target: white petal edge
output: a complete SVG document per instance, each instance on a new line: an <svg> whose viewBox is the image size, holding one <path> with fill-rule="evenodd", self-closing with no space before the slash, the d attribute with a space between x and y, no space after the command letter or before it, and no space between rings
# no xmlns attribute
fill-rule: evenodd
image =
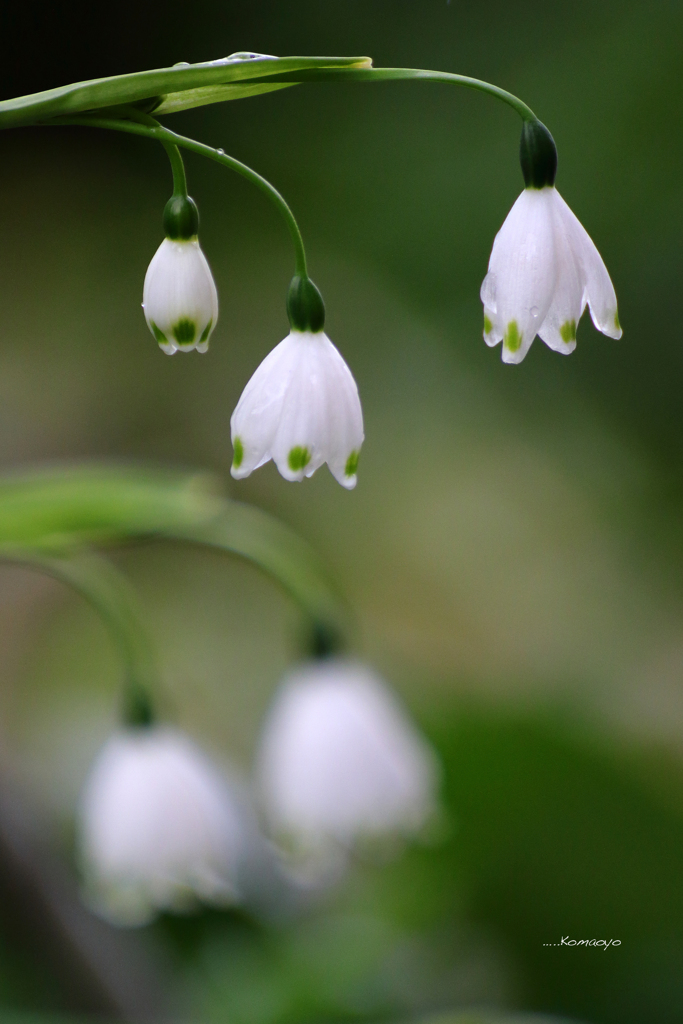
<svg viewBox="0 0 683 1024"><path fill-rule="evenodd" d="M603 260L595 245L585 229L563 198L556 192L558 202L557 208L562 218L574 252L582 267L585 277L585 293L595 327L605 335L618 340L623 335L619 321L616 294L610 277Z"/></svg>

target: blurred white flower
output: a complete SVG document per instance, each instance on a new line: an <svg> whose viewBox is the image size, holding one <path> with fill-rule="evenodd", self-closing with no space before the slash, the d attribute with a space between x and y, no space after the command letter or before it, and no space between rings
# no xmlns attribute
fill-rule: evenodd
<svg viewBox="0 0 683 1024"><path fill-rule="evenodd" d="M237 880L242 843L241 813L220 773L185 735L168 727L154 726L123 729L111 737L97 758L83 792L78 811L78 835L88 901L101 915L120 925L146 924L158 911L190 909L198 900L226 906L238 900Z"/></svg>
<svg viewBox="0 0 683 1024"><path fill-rule="evenodd" d="M486 277L481 287L481 298L484 305L484 339L490 347L503 341L502 358L505 363L518 363L523 360L536 334L553 350L569 355L576 346L576 328L587 303L596 328L613 339L621 337L615 292L602 258L588 234L552 184L541 188L527 187L517 199L495 239Z"/></svg>
<svg viewBox="0 0 683 1024"><path fill-rule="evenodd" d="M317 851L336 846L347 850L356 839L418 833L434 814L439 773L435 755L384 683L364 665L336 657L306 663L286 675L263 728L257 763L257 777L265 812L274 832L292 840L302 851Z"/></svg>
<svg viewBox="0 0 683 1024"><path fill-rule="evenodd" d="M234 451L232 474L237 479L243 478L272 458L281 474L288 480L298 481L311 476L325 461L338 482L348 489L356 487L359 452L364 439L362 410L355 381L344 359L323 331L292 331L261 363L246 386L231 419L231 432Z"/></svg>
<svg viewBox="0 0 683 1024"><path fill-rule="evenodd" d="M164 238L148 268L143 289L143 309L148 326L164 352L172 356L177 350L207 352L211 333L216 325L218 314L218 301L216 287L207 261L196 236L188 239Z"/></svg>

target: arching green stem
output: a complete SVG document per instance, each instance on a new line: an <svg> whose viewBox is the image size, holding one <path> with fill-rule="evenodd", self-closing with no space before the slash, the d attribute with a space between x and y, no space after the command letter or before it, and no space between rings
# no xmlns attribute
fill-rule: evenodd
<svg viewBox="0 0 683 1024"><path fill-rule="evenodd" d="M177 146L169 143L164 143L164 147L169 157L173 176L174 196L187 197L187 183L184 165L180 152Z"/></svg>
<svg viewBox="0 0 683 1024"><path fill-rule="evenodd" d="M108 560L90 551L81 549L69 554L57 554L13 547L11 551L0 549L0 559L34 568L68 585L80 594L94 609L102 619L121 657L125 672L125 690L124 699L127 711L149 706L149 694L158 692L159 674L150 643L142 624L135 595L125 579Z"/></svg>
<svg viewBox="0 0 683 1024"><path fill-rule="evenodd" d="M74 118L54 118L48 124L62 124L81 125L125 132L153 139L167 145L184 148L215 161L243 176L267 195L276 206L287 224L295 249L295 259L296 273L305 279L308 275L304 244L297 222L289 206L281 194L263 177L241 162L221 151L171 131L155 122L151 124L144 124L137 121L85 116Z"/></svg>
<svg viewBox="0 0 683 1024"><path fill-rule="evenodd" d="M98 593L107 606L120 612L113 616L129 652L126 663L148 665L147 674L154 680L157 674L143 638L134 598L125 582L108 562L81 554L76 562L73 554L91 546L154 539L191 543L238 556L258 567L293 599L313 627L344 640L352 626L352 615L321 561L307 543L290 528L261 509L224 498L219 480L207 475L119 466L86 465L0 476L0 560L29 563L48 572L47 565L59 568L61 578L78 576L94 599ZM98 568L97 579L93 571L86 581L84 574L88 567Z"/></svg>
<svg viewBox="0 0 683 1024"><path fill-rule="evenodd" d="M163 141L162 144L169 158L173 176L174 196L188 197L187 182L185 168L180 151L175 144ZM132 106L125 106L120 108L120 113L126 118L152 128L158 128L163 127L154 118L142 111Z"/></svg>
<svg viewBox="0 0 683 1024"><path fill-rule="evenodd" d="M487 82L466 76L445 72L417 69L395 68L364 68L317 68L285 73L278 76L278 82L346 81L359 82L374 82L402 80L418 80L443 82L462 86L486 93L500 99L514 109L524 121L536 121L537 117L528 105L513 94L499 87Z"/></svg>

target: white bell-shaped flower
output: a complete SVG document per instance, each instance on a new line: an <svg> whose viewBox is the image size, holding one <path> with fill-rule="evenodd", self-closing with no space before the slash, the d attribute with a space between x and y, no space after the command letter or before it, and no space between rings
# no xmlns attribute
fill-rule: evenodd
<svg viewBox="0 0 683 1024"><path fill-rule="evenodd" d="M207 352L210 337L218 319L218 301L216 287L207 261L200 247L197 236L198 214L193 200L186 196L174 195L167 204L164 213L166 237L159 247L148 268L143 288L143 309L148 326L164 352L171 355L178 351Z"/></svg>
<svg viewBox="0 0 683 1024"><path fill-rule="evenodd" d="M264 359L246 386L231 419L231 432L234 451L232 474L237 479L243 478L272 458L281 474L288 480L298 481L311 476L325 461L337 481L349 490L356 486L359 451L364 439L362 412L356 383L345 361L324 332L293 331Z"/></svg>
<svg viewBox="0 0 683 1024"><path fill-rule="evenodd" d="M178 351L207 351L211 334L216 325L218 314L218 301L216 287L207 261L196 238L176 241L166 238L161 243L147 270L143 294L143 307L147 324L164 352L171 355Z"/></svg>
<svg viewBox="0 0 683 1024"><path fill-rule="evenodd" d="M98 756L81 797L78 812L78 837L88 900L95 910L114 923L133 926L149 922L159 911L189 909L198 901L227 906L238 901L239 864L242 856L243 826L239 807L222 775L186 736L171 728L154 725L124 729L113 735Z"/></svg>
<svg viewBox="0 0 683 1024"><path fill-rule="evenodd" d="M502 358L505 363L520 363L523 359L537 333L551 349L564 354L570 354L576 346L576 328L587 304L596 328L613 339L621 336L615 291L600 254L586 231L552 184L541 188L527 187L518 198L495 239L486 277L481 287L481 298L484 305L484 339L490 347L503 341Z"/></svg>
<svg viewBox="0 0 683 1024"><path fill-rule="evenodd" d="M336 656L307 663L291 671L284 679L266 721L261 738L257 762L257 776L264 809L274 833L293 838L300 848L317 850L326 844L337 844L347 850L356 839L418 833L436 811L436 792L439 774L435 754L410 721L399 702L380 679L362 664Z"/></svg>
<svg viewBox="0 0 683 1024"><path fill-rule="evenodd" d="M321 294L309 277L297 274L291 282L287 299L287 310L291 328L290 334L264 359L246 386L231 419L231 432L234 455L231 473L239 480L272 459L285 479L297 481L310 477L325 461L338 482L348 489L356 487L359 452L364 439L362 412L356 383L344 359L324 332L325 309Z"/></svg>

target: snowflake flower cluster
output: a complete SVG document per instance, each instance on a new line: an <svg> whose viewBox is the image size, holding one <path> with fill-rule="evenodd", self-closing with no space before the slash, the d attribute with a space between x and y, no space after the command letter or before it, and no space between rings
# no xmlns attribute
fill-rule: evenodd
<svg viewBox="0 0 683 1024"><path fill-rule="evenodd" d="M439 773L436 757L387 686L363 665L337 656L302 664L284 679L263 728L257 753L254 790L271 841L262 836L244 788L228 777L181 731L152 722L124 727L113 735L97 757L83 791L78 809L78 840L87 901L95 911L113 923L127 927L144 925L161 912L185 912L202 903L222 907L247 903L279 888L311 893L338 880L354 848L394 837L393 841L419 834L437 813Z"/></svg>

